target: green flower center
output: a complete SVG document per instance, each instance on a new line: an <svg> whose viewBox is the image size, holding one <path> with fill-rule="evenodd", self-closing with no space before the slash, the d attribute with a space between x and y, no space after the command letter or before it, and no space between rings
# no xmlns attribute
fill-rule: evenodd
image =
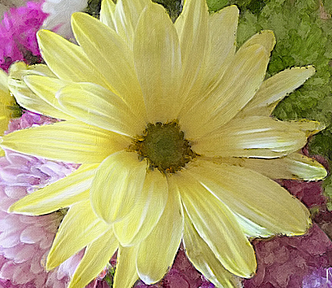
<svg viewBox="0 0 332 288"><path fill-rule="evenodd" d="M143 135L138 137L133 141L135 143L130 147L139 154L141 158L146 158L148 161L150 169L158 169L164 173L168 172L173 173L182 169L190 161L198 155L192 151L189 141L184 138L184 132L181 130L176 120L165 124L158 122L154 124L149 123L143 133Z"/></svg>

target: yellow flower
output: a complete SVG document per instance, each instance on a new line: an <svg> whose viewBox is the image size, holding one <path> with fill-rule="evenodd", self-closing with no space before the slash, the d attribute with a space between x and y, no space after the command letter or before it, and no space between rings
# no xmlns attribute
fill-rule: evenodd
<svg viewBox="0 0 332 288"><path fill-rule="evenodd" d="M10 107L14 107L15 103L15 99L10 94L10 92L8 86L8 76L4 71L0 69L0 136L4 135L4 133L8 128L8 126L9 122L13 115L13 110L10 109ZM0 156L4 156L4 152L1 148L0 151Z"/></svg>
<svg viewBox="0 0 332 288"><path fill-rule="evenodd" d="M39 113L66 120L55 124L18 131L3 137L1 146L20 152L62 161L81 163L80 168L69 176L22 199L10 207L11 212L40 215L65 207L69 209L58 231L47 260L47 269L52 269L86 246L85 254L68 287L85 287L103 268L118 248L118 262L115 278L115 288L130 288L138 278L149 284L159 281L171 265L182 239L192 264L218 287L232 287L236 285L234 276L251 277L256 269L255 253L249 241L250 237L265 237L275 234L300 235L306 232L310 223L309 213L305 206L272 180L277 178L315 180L325 177L326 171L321 165L297 152L305 145L308 136L323 128L315 121L283 122L270 117L271 112L280 100L305 82L315 71L311 66L286 70L264 81L265 72L275 41L272 31L263 31L249 39L242 47L236 50L237 7L231 6L209 16L205 0L186 0L182 14L174 24L161 6L148 0L119 0L116 5L110 0L103 0L100 21L83 13L75 13L72 18L72 25L78 46L49 31L39 31L38 39L42 54L50 70L44 64L22 69L17 62L12 68L11 88L20 104Z"/></svg>

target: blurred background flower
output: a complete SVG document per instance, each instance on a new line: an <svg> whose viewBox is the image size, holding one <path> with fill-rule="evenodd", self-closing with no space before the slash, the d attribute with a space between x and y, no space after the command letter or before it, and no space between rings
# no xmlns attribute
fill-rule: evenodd
<svg viewBox="0 0 332 288"><path fill-rule="evenodd" d="M42 11L48 14L47 18L43 22L42 28L45 29L51 30L64 37L68 39L73 38L73 33L71 27L71 14L78 11L82 11L88 6L87 0L46 0L42 5Z"/></svg>
<svg viewBox="0 0 332 288"><path fill-rule="evenodd" d="M14 202L37 189L64 177L72 172L77 167L72 165L44 160L10 151L6 151L6 156L0 159L0 272L0 277L7 287L31 287L38 288L53 287L64 288L82 256L82 253L74 256L58 268L46 273L44 264L56 232L64 214L61 211L40 217L36 217L7 213L8 207ZM7 132L45 124L53 123L54 121L46 117L27 112L20 118L12 121Z"/></svg>
<svg viewBox="0 0 332 288"><path fill-rule="evenodd" d="M36 39L36 33L40 28L43 22L48 15L42 11L41 8L42 3L28 1L25 6L18 7L14 7L4 13L0 26L0 67L7 72L9 67L14 61L21 60L25 61L28 64L34 64L42 61Z"/></svg>

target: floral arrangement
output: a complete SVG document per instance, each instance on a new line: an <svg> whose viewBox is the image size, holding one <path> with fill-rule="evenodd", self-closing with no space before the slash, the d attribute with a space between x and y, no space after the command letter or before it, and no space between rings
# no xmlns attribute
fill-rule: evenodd
<svg viewBox="0 0 332 288"><path fill-rule="evenodd" d="M1 47L0 96L1 146L0 172L0 287L64 287L114 288L147 287L209 288L216 287L300 287L331 287L332 241L328 168L330 164L329 152L330 106L329 101L331 47L329 49L330 5L321 1L214 1L210 0L164 1L139 0L67 1L49 1L27 3L4 14L0 36L8 42Z"/></svg>

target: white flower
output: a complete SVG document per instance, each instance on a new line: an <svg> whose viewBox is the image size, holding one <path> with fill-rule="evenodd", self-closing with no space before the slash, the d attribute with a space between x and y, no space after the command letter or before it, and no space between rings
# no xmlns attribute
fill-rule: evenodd
<svg viewBox="0 0 332 288"><path fill-rule="evenodd" d="M68 39L73 37L73 33L71 29L70 21L72 13L84 10L87 6L87 0L46 0L42 6L42 11L49 14L49 15L44 22L42 28L55 31L59 34Z"/></svg>

